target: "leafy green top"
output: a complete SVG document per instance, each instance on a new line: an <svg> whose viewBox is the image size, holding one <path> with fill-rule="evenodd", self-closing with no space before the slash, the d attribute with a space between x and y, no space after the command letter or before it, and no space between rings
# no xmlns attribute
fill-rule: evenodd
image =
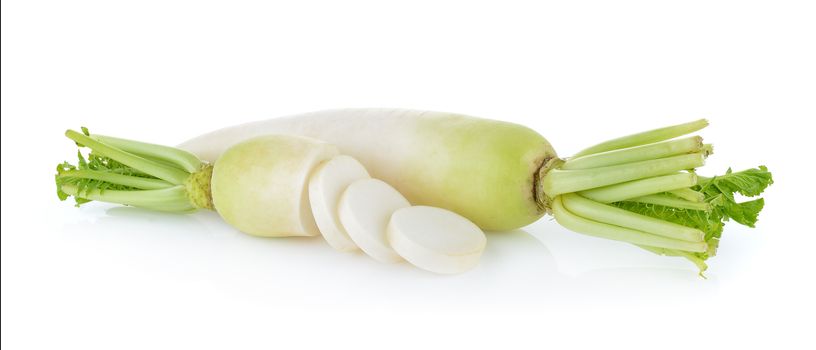
<svg viewBox="0 0 816 350"><path fill-rule="evenodd" d="M193 207L188 196L188 190L198 190L185 187L192 174L185 170L185 166L200 164L199 160L181 150L129 140L109 138L102 139L97 135L92 136L84 126L81 133L71 130L66 131L66 136L75 142L80 149L77 153L78 161L76 166L66 161L57 165L55 179L58 197L63 200L74 196L77 206L94 200L124 204L168 211L187 211ZM87 156L83 155L82 148L90 148Z"/></svg>
<svg viewBox="0 0 816 350"><path fill-rule="evenodd" d="M57 187L57 194L60 200L66 200L70 195L66 193L62 190L62 186L68 184L75 185L79 193L86 193L92 190L127 190L129 191L138 190L138 188L109 182L101 179L75 176L82 170L89 170L100 173L117 174L145 178L155 179L155 177L150 176L107 157L103 157L92 153L88 154L87 159L79 150L77 153L78 160L76 166L66 161L57 165L55 180ZM84 198L74 196L77 206L91 201Z"/></svg>
<svg viewBox="0 0 816 350"><path fill-rule="evenodd" d="M699 229L705 233L705 239L709 247L708 252L683 254L675 252L662 252L664 253L684 256L702 261L715 255L725 222L731 220L753 228L764 205L764 199L761 198L740 202L735 197L736 192L749 198L760 195L773 181L772 175L764 165L759 167L738 172L734 172L730 169L723 175L710 178L700 177L698 185L691 188L704 194L705 200L711 208L707 211L684 209L634 202L619 202L614 205L627 210L694 228Z"/></svg>

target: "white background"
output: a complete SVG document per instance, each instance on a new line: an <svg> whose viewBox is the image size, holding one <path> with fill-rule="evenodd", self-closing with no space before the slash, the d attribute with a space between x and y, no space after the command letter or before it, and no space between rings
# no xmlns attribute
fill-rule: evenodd
<svg viewBox="0 0 816 350"><path fill-rule="evenodd" d="M554 3L539 1L414 1L403 2L367 1L220 2L204 1L2 1L2 349L361 348L576 348L580 347L645 348L813 347L814 296L813 161L813 119L816 115L816 10L810 1L567 1ZM564 157L592 143L640 130L705 117L712 125L701 134L717 148L702 174L767 164L778 182L766 193L766 208L755 230L729 225L705 280L685 261L655 256L628 245L576 235L545 219L519 231L491 234L481 266L465 274L448 277L433 275L404 264L385 265L364 256L336 253L320 239L258 239L235 232L211 213L175 216L95 203L77 209L56 199L52 177L56 163L73 159L74 145L62 136L63 129L89 126L92 131L172 145L210 129L260 118L338 107L399 107L451 111L523 123L543 133Z"/></svg>

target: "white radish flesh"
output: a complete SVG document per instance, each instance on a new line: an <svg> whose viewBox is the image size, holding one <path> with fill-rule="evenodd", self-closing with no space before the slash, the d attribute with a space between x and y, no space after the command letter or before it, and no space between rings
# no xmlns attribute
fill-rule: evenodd
<svg viewBox="0 0 816 350"><path fill-rule="evenodd" d="M376 260L383 262L398 262L403 260L391 247L386 238L386 230L391 215L398 209L409 207L410 203L395 189L381 180L375 179L362 179L354 182L344 191L340 198L338 211L341 223L353 241L367 254Z"/></svg>
<svg viewBox="0 0 816 350"><path fill-rule="evenodd" d="M358 249L357 245L353 242L342 225L338 213L338 206L341 195L346 188L356 180L371 178L365 168L355 159L346 155L340 155L320 165L310 177L309 186L309 196L312 212L319 230L329 245L340 251L352 251Z"/></svg>
<svg viewBox="0 0 816 350"><path fill-rule="evenodd" d="M338 146L341 152L354 157L362 163L373 177L381 179L392 185L414 204L442 207L461 214L487 230L504 230L522 227L535 221L546 212L546 205L537 202L535 187L538 171L544 162L557 156L552 147L541 135L526 127L511 123L465 116L451 113L393 109L348 109L324 111L282 118L276 118L224 128L185 142L179 146L206 160L213 160L230 146L247 138L267 134L291 134L312 137Z"/></svg>
<svg viewBox="0 0 816 350"><path fill-rule="evenodd" d="M241 231L252 235L272 237L295 236L313 236L319 234L309 203L307 184L311 171L320 163L337 155L338 151L335 146L319 141L301 136L269 135L248 140L238 144L226 151L214 164L211 182L212 198L215 208L224 220Z"/></svg>
<svg viewBox="0 0 816 350"><path fill-rule="evenodd" d="M397 210L391 217L387 229L387 237L393 249L402 257L419 268L438 273L447 274L459 273L469 270L477 265L486 244L486 238L482 230L472 222L461 216L445 209L423 206L414 206Z"/></svg>

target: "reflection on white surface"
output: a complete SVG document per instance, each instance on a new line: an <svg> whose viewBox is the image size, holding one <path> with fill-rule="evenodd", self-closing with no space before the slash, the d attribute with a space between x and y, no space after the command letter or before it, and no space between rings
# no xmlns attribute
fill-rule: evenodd
<svg viewBox="0 0 816 350"><path fill-rule="evenodd" d="M102 283L109 288L126 288L133 285L160 285L177 290L204 288L215 295L251 300L263 300L273 296L312 307L341 307L359 305L424 305L504 305L509 307L533 304L554 306L587 305L612 301L621 303L696 297L717 290L717 275L711 272L706 280L698 277L693 267L681 260L659 257L627 245L573 234L546 220L521 230L488 233L488 243L479 267L459 275L438 275L415 268L408 263L382 264L360 253L341 253L333 250L319 237L277 238L259 238L240 233L228 226L213 211L184 215L157 213L139 209L92 203L80 209L63 208L64 219L52 222L60 228L44 232L61 247L49 253L58 255L59 266L43 266L45 274L79 288L86 288L88 283Z"/></svg>
<svg viewBox="0 0 816 350"><path fill-rule="evenodd" d="M131 343L134 330L173 339L199 339L198 343L221 348L235 347L237 333L248 344L268 339L270 329L285 329L293 338L314 337L314 328L340 338L356 325L389 322L375 329L391 338L402 335L389 324L428 325L427 329L447 329L451 323L473 327L502 327L511 334L521 328L537 337L559 336L569 343L582 336L588 326L594 335L619 336L618 331L634 325L648 329L654 341L673 336L676 328L695 327L702 311L710 321L751 327L750 319L733 318L747 310L765 315L780 315L779 296L804 299L808 289L786 288L794 281L804 281L798 272L807 255L791 253L797 248L767 229L728 228L718 256L712 259L708 279L699 278L694 267L683 260L656 256L633 246L572 233L546 218L519 231L488 233L488 245L479 266L463 274L451 276L436 275L405 264L383 264L361 254L337 253L320 238L261 238L245 235L228 226L213 212L203 211L188 215L168 214L91 202L80 209L54 199L52 188L40 187L27 191L31 204L2 220L3 256L4 300L4 312L15 317L6 329L22 339L37 339L46 328L59 340L82 345L89 338L83 331L92 327L97 344L119 344L124 339ZM202 328L222 342L215 345L201 337ZM760 225L774 228L774 219L787 217L767 215ZM137 348L151 348L146 337Z"/></svg>

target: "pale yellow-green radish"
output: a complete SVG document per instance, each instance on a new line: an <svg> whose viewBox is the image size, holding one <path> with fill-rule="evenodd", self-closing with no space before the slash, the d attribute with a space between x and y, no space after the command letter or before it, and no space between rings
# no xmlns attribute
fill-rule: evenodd
<svg viewBox="0 0 816 350"><path fill-rule="evenodd" d="M229 147L243 140L265 134L291 134L312 137L338 146L341 152L354 157L362 163L373 177L381 179L393 186L414 204L440 207L451 210L468 218L485 230L504 230L516 228L532 223L542 216L548 208L536 199L536 183L539 171L546 162L557 158L556 153L546 139L531 129L516 124L449 113L393 109L346 109L325 111L248 123L219 130L182 143L179 147L187 150L206 160L214 160Z"/></svg>
<svg viewBox="0 0 816 350"><path fill-rule="evenodd" d="M339 154L337 148L333 145L305 137L288 135L268 135L254 138L235 144L225 151L215 162L212 174L212 195L213 205L224 220L241 231L252 235L273 237L290 236L312 236L320 234L312 214L308 192L308 179L313 169L319 164Z"/></svg>
<svg viewBox="0 0 816 350"><path fill-rule="evenodd" d="M414 206L400 209L393 213L387 227L387 238L394 250L405 259L416 266L429 271L445 274L460 273L471 269L477 265L486 245L486 238L481 229L469 220L453 212L440 208L424 206Z"/></svg>
<svg viewBox="0 0 816 350"><path fill-rule="evenodd" d="M360 179L350 184L340 197L338 209L340 221L351 238L361 250L376 260L389 263L398 262L403 260L390 245L386 237L386 231L389 219L396 210L410 206L409 202L396 190L381 180L375 179Z"/></svg>
<svg viewBox="0 0 816 350"><path fill-rule="evenodd" d="M317 225L322 235L329 245L340 251L353 251L358 249L357 245L352 240L341 223L338 213L338 206L341 195L351 183L360 179L371 178L365 168L355 158L345 155L339 155L318 166L313 172L309 181L309 198L312 211Z"/></svg>

